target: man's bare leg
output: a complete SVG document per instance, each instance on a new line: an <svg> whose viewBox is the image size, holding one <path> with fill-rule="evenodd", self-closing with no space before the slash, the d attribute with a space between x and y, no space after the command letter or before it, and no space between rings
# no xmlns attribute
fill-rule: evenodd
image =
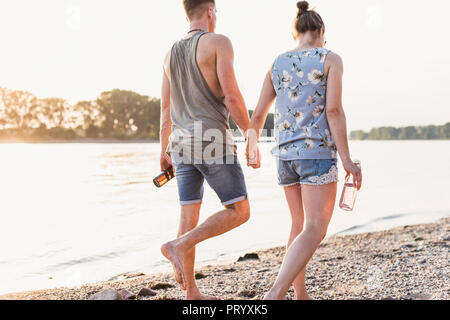
<svg viewBox="0 0 450 320"><path fill-rule="evenodd" d="M188 250L184 258L183 267L185 271L185 278L186 282L185 286L186 292L186 300L214 300L217 298L201 294L196 283L195 276L195 247L193 247L189 250ZM197 204L182 206L181 209L181 213L179 230L178 237L182 236L193 229L198 225L201 203Z"/></svg>
<svg viewBox="0 0 450 320"><path fill-rule="evenodd" d="M180 280L180 284L182 288L185 288L186 280L186 274L182 262L188 251L199 243L203 241L223 234L245 223L250 218L250 209L248 199L228 206L225 209L213 215L200 225L196 227L179 238L175 240L165 243L161 248L162 253L173 265L176 275L177 281Z"/></svg>
<svg viewBox="0 0 450 320"><path fill-rule="evenodd" d="M289 248L297 236L303 231L304 223L304 212L302 199L301 192L301 188L300 184L293 186L284 188L286 199L288 203L291 215L292 221L291 230L286 250ZM294 288L295 292L294 300L314 300L308 295L305 281L306 273L306 266L299 274L293 283Z"/></svg>
<svg viewBox="0 0 450 320"><path fill-rule="evenodd" d="M322 240L326 235L327 229L333 213L336 197L337 183L320 186L316 186L302 185L301 189L306 219L304 231L293 241L286 255L275 283L265 298L267 300L283 300L290 286L299 274L306 266Z"/></svg>

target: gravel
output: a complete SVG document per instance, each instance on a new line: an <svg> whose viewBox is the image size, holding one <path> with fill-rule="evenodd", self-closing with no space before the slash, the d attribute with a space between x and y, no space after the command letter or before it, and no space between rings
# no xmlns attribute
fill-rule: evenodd
<svg viewBox="0 0 450 320"><path fill-rule="evenodd" d="M450 296L449 252L450 242L450 217L436 223L401 227L385 231L353 235L328 237L321 245L307 267L307 292L316 300L448 300ZM256 252L260 260L247 260L219 266L208 266L196 270L204 276L197 282L202 292L226 300L262 299L276 278L285 250L284 246ZM184 299L185 295L174 280L172 274L155 274L151 275L137 274L132 277L121 277L117 280L85 285L74 289L62 288L4 295L0 299L59 300L81 300L90 299L100 292L110 289L124 290L136 296L137 300L177 300ZM138 295L142 288L152 288L156 294L146 296ZM288 299L293 299L293 289L288 292Z"/></svg>

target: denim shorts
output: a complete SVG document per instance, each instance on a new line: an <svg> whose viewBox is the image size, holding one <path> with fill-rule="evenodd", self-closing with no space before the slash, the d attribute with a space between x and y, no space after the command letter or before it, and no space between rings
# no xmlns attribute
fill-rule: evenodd
<svg viewBox="0 0 450 320"><path fill-rule="evenodd" d="M218 196L221 201L223 206L228 206L247 199L247 192L244 174L237 158L235 157L234 161L228 162L224 162L224 164L192 164L174 163L175 175L177 180L180 203L182 206L200 203L202 202L204 191L204 183L205 179Z"/></svg>
<svg viewBox="0 0 450 320"><path fill-rule="evenodd" d="M291 186L299 184L318 186L338 182L338 176L337 159L306 159L286 161L277 159L278 177L279 185L285 187Z"/></svg>

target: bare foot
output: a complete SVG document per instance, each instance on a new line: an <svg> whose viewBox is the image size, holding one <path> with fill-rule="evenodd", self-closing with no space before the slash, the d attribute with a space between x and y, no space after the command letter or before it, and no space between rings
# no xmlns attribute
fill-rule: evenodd
<svg viewBox="0 0 450 320"><path fill-rule="evenodd" d="M187 296L186 300L221 300L218 298L213 296L205 295L200 293L196 293L198 294L192 295Z"/></svg>
<svg viewBox="0 0 450 320"><path fill-rule="evenodd" d="M296 300L309 301L315 300L307 294L303 294L299 296L297 296L295 295L294 299Z"/></svg>
<svg viewBox="0 0 450 320"><path fill-rule="evenodd" d="M173 267L174 272L175 276L175 280L179 283L182 289L182 290L186 290L184 278L184 274L183 265L179 256L179 255L178 251L177 253L174 247L173 242L168 242L161 246L161 251L164 256L170 261Z"/></svg>
<svg viewBox="0 0 450 320"><path fill-rule="evenodd" d="M268 293L267 293L264 299L265 300L273 301L274 300L287 300L287 298L286 297L282 297L276 294L271 291Z"/></svg>

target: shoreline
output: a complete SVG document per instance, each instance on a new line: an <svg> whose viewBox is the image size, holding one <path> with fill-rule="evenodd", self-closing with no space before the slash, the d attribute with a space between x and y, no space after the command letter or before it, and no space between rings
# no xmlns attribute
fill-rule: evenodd
<svg viewBox="0 0 450 320"><path fill-rule="evenodd" d="M49 140L39 139L29 139L31 140L23 139L19 139L15 140L13 139L9 140L5 139L6 140L0 140L0 145L3 144L131 144L136 143L134 144L145 143L159 143L159 140L145 139L126 140L116 139L96 139L80 138L75 139L53 139Z"/></svg>
<svg viewBox="0 0 450 320"><path fill-rule="evenodd" d="M135 139L130 140L114 139L113 138L107 139L99 139L79 138L74 139L51 139L47 140L43 139L0 139L0 145L15 144L131 144L160 143L160 141L156 139ZM450 139L428 139L422 140L418 139L414 140L373 140L365 139L367 140L357 139L349 139L349 141L356 142L413 142L436 141L440 142L445 141L450 141ZM269 143L274 142L273 138L270 138L266 140L260 140L259 143ZM239 143L243 143L246 141L239 137L234 141Z"/></svg>
<svg viewBox="0 0 450 320"><path fill-rule="evenodd" d="M450 218L445 218L433 223L399 227L389 230L351 235L335 235L325 239L307 266L307 290L314 299L339 300L351 299L388 300L392 299L409 300L450 300L450 266L449 262L450 232ZM209 265L197 268L198 286L204 293L221 297L226 300L262 299L276 278L285 250L283 246L255 252L260 259L217 265ZM149 288L154 296L136 297L140 300L184 300L184 294L175 282L171 273L135 274L128 273L116 276L107 281L84 285L74 288L61 288L5 294L0 296L0 300L84 300L106 289L126 290L136 296L142 288ZM288 294L288 300L293 298L292 287Z"/></svg>

